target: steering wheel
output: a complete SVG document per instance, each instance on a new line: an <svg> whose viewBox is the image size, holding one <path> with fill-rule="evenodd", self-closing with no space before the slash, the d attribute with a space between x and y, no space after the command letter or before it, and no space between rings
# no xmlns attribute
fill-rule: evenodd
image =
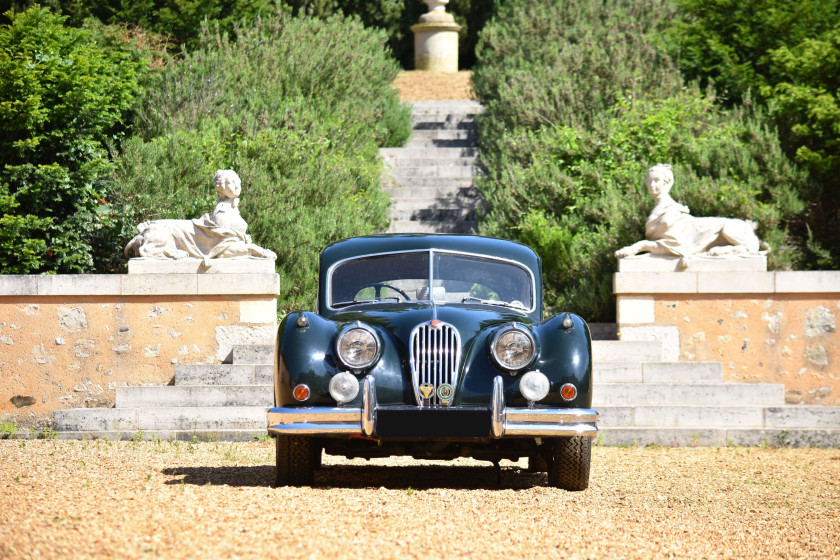
<svg viewBox="0 0 840 560"><path fill-rule="evenodd" d="M381 292L382 288L387 288L396 292L405 298L406 301L412 299L402 290L390 284L376 282L372 283L366 284L360 287L359 291L369 287L372 287L376 289L375 294L375 299L380 300L381 298Z"/></svg>

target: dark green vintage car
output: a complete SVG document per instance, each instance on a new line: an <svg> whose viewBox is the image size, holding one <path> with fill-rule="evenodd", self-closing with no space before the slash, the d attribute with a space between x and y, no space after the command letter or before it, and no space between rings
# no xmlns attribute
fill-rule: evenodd
<svg viewBox="0 0 840 560"><path fill-rule="evenodd" d="M321 253L318 312L290 313L279 325L274 382L275 406L268 411L268 433L276 439L276 485L311 484L323 453L364 458L404 455L425 459L468 457L492 461L529 457L529 468L547 471L549 484L569 490L585 490L589 480L591 440L597 433L597 413L591 409L592 391L591 339L587 323L567 312L543 320L541 294L541 260L530 248L514 242L476 236L403 234L354 238L330 245Z"/></svg>

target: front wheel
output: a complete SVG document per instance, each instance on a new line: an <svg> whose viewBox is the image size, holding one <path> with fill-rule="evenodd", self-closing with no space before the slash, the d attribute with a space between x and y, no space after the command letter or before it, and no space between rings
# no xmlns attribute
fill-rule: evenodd
<svg viewBox="0 0 840 560"><path fill-rule="evenodd" d="M554 445L554 456L548 471L548 481L551 486L571 491L581 491L588 488L589 483L591 452L591 438L583 436L568 437L556 439Z"/></svg>
<svg viewBox="0 0 840 560"><path fill-rule="evenodd" d="M275 486L302 486L314 483L314 470L320 466L320 446L316 446L313 438L296 435L281 436L276 436L276 453ZM315 451L316 447L318 451L317 462Z"/></svg>

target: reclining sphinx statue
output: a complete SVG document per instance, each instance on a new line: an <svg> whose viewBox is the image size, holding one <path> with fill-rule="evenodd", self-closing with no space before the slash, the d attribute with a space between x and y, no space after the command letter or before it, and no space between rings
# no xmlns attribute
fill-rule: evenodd
<svg viewBox="0 0 840 560"><path fill-rule="evenodd" d="M623 258L646 252L655 255L680 257L679 268L688 268L692 256L732 257L761 254L762 249L769 250L769 246L759 240L755 232L756 223L748 220L714 217L695 217L690 215L688 207L678 203L669 194L675 180L670 165L657 164L648 171L645 181L649 193L656 203L646 222L645 234L646 239L615 251L616 258Z"/></svg>
<svg viewBox="0 0 840 560"><path fill-rule="evenodd" d="M206 267L211 259L231 258L277 259L275 253L252 243L251 237L246 234L247 224L240 214L238 207L242 181L233 170L219 170L214 174L213 185L218 195L218 201L212 212L191 220L165 219L144 222L137 226L138 233L125 247L126 258L139 257L159 259L178 259L195 258L203 260Z"/></svg>

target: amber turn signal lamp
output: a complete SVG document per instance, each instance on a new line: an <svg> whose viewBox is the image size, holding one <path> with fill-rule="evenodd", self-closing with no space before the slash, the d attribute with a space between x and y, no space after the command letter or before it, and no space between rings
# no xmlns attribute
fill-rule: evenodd
<svg viewBox="0 0 840 560"><path fill-rule="evenodd" d="M573 400L577 395L577 390L575 386L567 383L563 385L560 389L560 394L563 399L567 401Z"/></svg>
<svg viewBox="0 0 840 560"><path fill-rule="evenodd" d="M304 384L300 384L293 388L293 395L296 400L300 401L304 401L308 399L310 395L310 390L308 386Z"/></svg>

